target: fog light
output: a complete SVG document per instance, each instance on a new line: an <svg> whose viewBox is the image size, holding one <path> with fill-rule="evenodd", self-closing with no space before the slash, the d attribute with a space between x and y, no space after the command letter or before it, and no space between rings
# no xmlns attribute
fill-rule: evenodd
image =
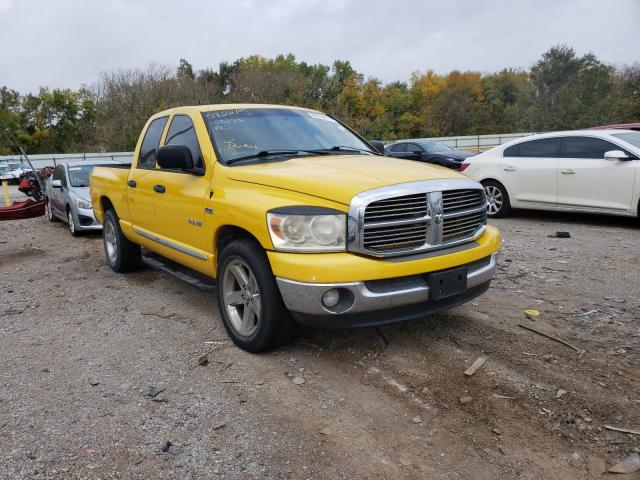
<svg viewBox="0 0 640 480"><path fill-rule="evenodd" d="M322 300L323 303L326 307L331 308L336 306L340 300L340 293L338 289L331 289L324 293Z"/></svg>

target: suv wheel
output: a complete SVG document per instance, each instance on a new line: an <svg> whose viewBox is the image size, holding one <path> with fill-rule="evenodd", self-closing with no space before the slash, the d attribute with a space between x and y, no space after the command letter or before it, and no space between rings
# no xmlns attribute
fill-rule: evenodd
<svg viewBox="0 0 640 480"><path fill-rule="evenodd" d="M108 210L105 214L103 229L103 241L107 262L112 269L118 273L122 273L133 270L139 267L141 259L141 253L140 246L128 240L122 232L117 215L114 210Z"/></svg>
<svg viewBox="0 0 640 480"><path fill-rule="evenodd" d="M217 275L218 306L223 323L229 335L236 345L249 352L260 352L278 347L290 341L295 329L295 324L283 302L264 250L254 241L243 239L233 242L223 249L219 259Z"/></svg>
<svg viewBox="0 0 640 480"><path fill-rule="evenodd" d="M509 197L507 192L503 185L498 182L490 180L483 183L486 195L487 203L487 216L493 218L499 218L507 216L510 213L511 209Z"/></svg>

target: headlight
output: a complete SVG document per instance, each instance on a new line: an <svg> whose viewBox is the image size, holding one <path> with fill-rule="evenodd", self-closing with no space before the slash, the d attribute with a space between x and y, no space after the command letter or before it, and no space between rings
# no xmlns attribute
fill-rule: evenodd
<svg viewBox="0 0 640 480"><path fill-rule="evenodd" d="M91 201L80 199L78 198L76 201L78 208L85 209L92 209L92 205Z"/></svg>
<svg viewBox="0 0 640 480"><path fill-rule="evenodd" d="M345 251L346 223L346 214L329 209L310 207L287 207L267 213L267 220L269 232L275 249L285 251L328 252Z"/></svg>

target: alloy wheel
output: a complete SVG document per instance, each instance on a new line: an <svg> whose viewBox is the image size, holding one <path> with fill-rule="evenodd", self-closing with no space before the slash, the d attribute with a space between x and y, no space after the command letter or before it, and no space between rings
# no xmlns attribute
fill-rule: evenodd
<svg viewBox="0 0 640 480"><path fill-rule="evenodd" d="M486 185L485 188L487 204L487 214L494 215L498 213L501 209L504 201L502 192L497 186L493 185Z"/></svg>
<svg viewBox="0 0 640 480"><path fill-rule="evenodd" d="M68 223L69 229L72 234L74 234L76 229L75 226L75 225L72 212L69 209L68 214Z"/></svg>
<svg viewBox="0 0 640 480"><path fill-rule="evenodd" d="M104 240L105 248L109 263L113 265L116 261L117 253L117 239L115 229L113 224L111 221L107 221L104 226Z"/></svg>
<svg viewBox="0 0 640 480"><path fill-rule="evenodd" d="M239 335L247 337L252 335L257 329L260 322L262 306L259 289L255 275L247 263L238 258L234 258L225 267L222 280L222 292L226 311L231 325Z"/></svg>

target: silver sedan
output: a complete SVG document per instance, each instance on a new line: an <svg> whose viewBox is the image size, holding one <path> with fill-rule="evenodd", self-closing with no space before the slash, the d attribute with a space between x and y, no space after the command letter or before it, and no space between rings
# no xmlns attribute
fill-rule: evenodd
<svg viewBox="0 0 640 480"><path fill-rule="evenodd" d="M66 222L72 235L77 236L83 231L101 230L102 226L94 217L89 188L89 179L95 164L77 161L78 162L63 162L58 164L46 183L46 212L50 221L54 222L60 220ZM111 161L101 161L99 165L112 164L119 164L119 162Z"/></svg>

